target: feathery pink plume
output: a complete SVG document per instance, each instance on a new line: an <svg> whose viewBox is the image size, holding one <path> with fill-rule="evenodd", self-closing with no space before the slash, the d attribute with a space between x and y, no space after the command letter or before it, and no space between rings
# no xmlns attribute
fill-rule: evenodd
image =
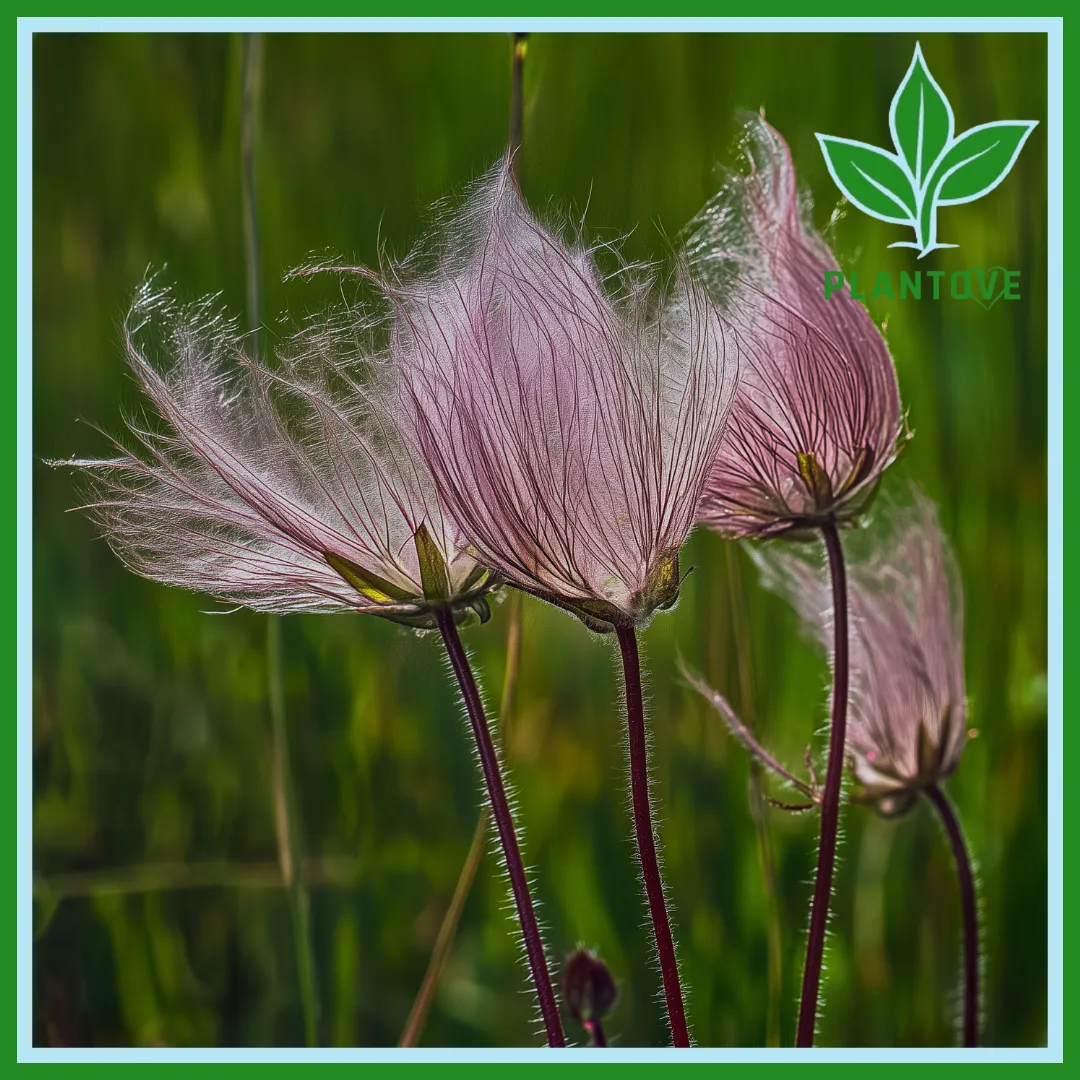
<svg viewBox="0 0 1080 1080"><path fill-rule="evenodd" d="M699 520L727 536L769 536L811 526L829 518L853 517L871 496L878 478L894 457L901 426L900 406L894 366L883 338L864 307L852 298L847 288L824 299L824 274L836 268L835 258L801 212L791 154L782 137L761 119L755 119L746 126L747 175L737 175L687 229L690 264L737 326L743 355L739 387L724 440L710 473L699 511Z"/></svg>
<svg viewBox="0 0 1080 1080"><path fill-rule="evenodd" d="M642 623L678 598L678 553L692 527L707 469L717 452L737 381L737 349L730 328L683 268L675 272L662 297L652 281L623 265L605 279L591 249L564 240L538 223L524 204L505 161L477 184L464 206L442 231L433 267L424 275L402 266L386 288L396 310L391 352L397 378L398 421L423 458L441 499L477 559L518 586L571 610L597 630Z"/></svg>
<svg viewBox="0 0 1080 1080"><path fill-rule="evenodd" d="M941 782L955 770L967 740L963 661L962 593L956 562L939 528L933 503L915 490L910 506L891 506L881 515L886 537L866 559L853 561L849 569L852 679L847 747L858 780L885 812L899 812L912 804L920 788ZM833 641L831 596L828 583L816 567L789 547L771 547L754 552L766 583L787 598L826 649Z"/></svg>
<svg viewBox="0 0 1080 1080"><path fill-rule="evenodd" d="M213 299L183 307L150 280L140 290L123 327L127 358L157 420L150 424L128 420L137 448L116 444L120 456L108 459L55 462L84 470L91 478L91 500L86 507L123 563L142 576L258 610L273 612L360 610L420 626L433 625L420 562L425 551L446 569L446 594L481 606L488 575L457 547L456 532L438 505L431 482L362 385L367 362L330 323L313 325L271 364L248 358L235 323L217 311Z"/></svg>

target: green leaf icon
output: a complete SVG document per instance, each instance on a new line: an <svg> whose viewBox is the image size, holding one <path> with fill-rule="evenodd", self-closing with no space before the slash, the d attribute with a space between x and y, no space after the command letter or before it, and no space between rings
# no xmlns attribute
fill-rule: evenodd
<svg viewBox="0 0 1080 1080"><path fill-rule="evenodd" d="M952 141L954 130L954 117L948 100L926 66L920 47L917 43L908 71L891 101L889 122L894 145L917 189L924 187L939 158Z"/></svg>
<svg viewBox="0 0 1080 1080"><path fill-rule="evenodd" d="M865 143L818 134L818 138L833 180L851 203L872 216L888 222L909 225L913 224L917 214L917 202L912 183L895 156L889 152Z"/></svg>
<svg viewBox="0 0 1080 1080"><path fill-rule="evenodd" d="M1036 124L1029 121L1002 121L977 126L962 134L950 147L935 171L935 186L939 184L936 202L940 205L955 205L976 200L995 188L1010 171L1024 143Z"/></svg>
<svg viewBox="0 0 1080 1080"><path fill-rule="evenodd" d="M932 76L917 42L911 62L892 100L888 119L896 154L858 141L817 133L817 137L832 178L849 202L865 213L880 220L914 228L915 241L896 241L888 246L916 248L920 258L937 249L957 245L937 242L937 214L938 208L973 201L993 190L1006 177L1031 131L1038 125L1036 121L1001 121L979 125L956 137L953 111L944 92Z"/></svg>

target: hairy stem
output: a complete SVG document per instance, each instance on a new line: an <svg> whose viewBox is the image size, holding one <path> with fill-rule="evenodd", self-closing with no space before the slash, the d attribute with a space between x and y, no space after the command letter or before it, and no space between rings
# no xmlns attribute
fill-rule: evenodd
<svg viewBox="0 0 1080 1080"><path fill-rule="evenodd" d="M640 665L636 635L634 627L616 627L621 653L625 685L631 790L636 842L654 933L655 944L661 971L673 1046L689 1047L690 1043L676 958L657 853L650 805L649 774Z"/></svg>
<svg viewBox="0 0 1080 1080"><path fill-rule="evenodd" d="M416 1046L422 1034L440 977L454 940L461 917L481 862L491 814L486 806L481 809L468 854L459 876L452 898L442 921L423 981L415 999L399 1044L403 1048ZM515 589L508 600L509 616L506 650L506 665L499 714L499 720L504 733L515 693L521 644L522 594Z"/></svg>
<svg viewBox="0 0 1080 1080"><path fill-rule="evenodd" d="M565 1039L525 871L496 753L473 674L450 609L442 606L437 613L438 624L456 677L462 692L478 751L491 809L508 871L532 977L538 997L549 1046L565 1047Z"/></svg>
<svg viewBox="0 0 1080 1080"><path fill-rule="evenodd" d="M832 586L834 635L832 714L826 774L820 802L821 824L817 865L801 994L796 1041L796 1047L813 1047L824 950L837 844L845 750L849 673L848 613L846 575L843 552L835 522L830 521L821 527L827 551Z"/></svg>
<svg viewBox="0 0 1080 1080"><path fill-rule="evenodd" d="M979 1039L978 915L974 879L970 859L957 815L944 792L935 784L924 789L927 797L935 808L947 833L955 862L959 886L963 923L963 1042L965 1047L977 1047Z"/></svg>

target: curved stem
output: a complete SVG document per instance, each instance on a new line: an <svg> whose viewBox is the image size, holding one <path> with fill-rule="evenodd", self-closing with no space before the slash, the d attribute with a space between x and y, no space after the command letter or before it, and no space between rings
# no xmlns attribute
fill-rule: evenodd
<svg viewBox="0 0 1080 1080"><path fill-rule="evenodd" d="M243 221L246 289L248 319L253 357L257 362L261 357L261 333L259 273L261 249L256 196L255 161L259 105L261 92L262 50L262 36L258 34L246 34L242 41L243 56L241 118L242 215Z"/></svg>
<svg viewBox="0 0 1080 1080"><path fill-rule="evenodd" d="M484 806L478 819L471 844L452 897L439 930L420 989L415 998L398 1045L402 1048L416 1047L424 1028L436 989L456 934L459 922L483 856L490 820L489 811Z"/></svg>
<svg viewBox="0 0 1080 1080"><path fill-rule="evenodd" d="M978 916L973 872L960 824L954 809L943 791L935 784L924 789L927 797L937 810L950 842L956 866L962 911L964 940L963 1025L963 1041L965 1047L977 1047L979 1040L979 1023Z"/></svg>
<svg viewBox="0 0 1080 1080"><path fill-rule="evenodd" d="M527 46L528 32L517 32L512 35L513 44L511 78L511 96L509 134L509 150L511 157L511 165L515 181L520 182L520 148L522 143L523 123L523 75Z"/></svg>
<svg viewBox="0 0 1080 1080"><path fill-rule="evenodd" d="M491 808L510 879L531 973L538 997L549 1046L565 1047L565 1039L524 867L496 753L480 697L469 662L449 608L441 607L437 614L437 621L455 674L463 695L477 747Z"/></svg>
<svg viewBox="0 0 1080 1080"><path fill-rule="evenodd" d="M660 965L673 1045L677 1047L689 1047L690 1043L677 964L664 893L664 887L658 861L650 805L649 776L639 655L634 627L616 627L620 647L625 681L631 789L636 842L654 932L655 944Z"/></svg>
<svg viewBox="0 0 1080 1080"><path fill-rule="evenodd" d="M796 1040L796 1047L813 1047L829 906L836 853L845 749L849 672L848 612L845 564L841 543L835 523L830 521L821 527L827 551L832 585L834 636L832 714L827 767L820 803L821 823L817 866L801 994Z"/></svg>

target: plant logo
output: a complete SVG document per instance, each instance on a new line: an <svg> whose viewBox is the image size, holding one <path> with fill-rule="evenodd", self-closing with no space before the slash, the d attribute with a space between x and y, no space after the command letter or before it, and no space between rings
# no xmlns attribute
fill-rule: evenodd
<svg viewBox="0 0 1080 1080"><path fill-rule="evenodd" d="M937 242L937 212L940 207L972 202L992 191L1008 174L1037 121L1000 121L978 125L957 136L954 132L954 115L947 98L927 67L917 42L913 59L890 105L889 125L896 153L857 141L817 133L830 174L846 198L861 211L879 220L914 228L915 241L898 241L888 246L918 249L919 259L936 249L959 246Z"/></svg>

